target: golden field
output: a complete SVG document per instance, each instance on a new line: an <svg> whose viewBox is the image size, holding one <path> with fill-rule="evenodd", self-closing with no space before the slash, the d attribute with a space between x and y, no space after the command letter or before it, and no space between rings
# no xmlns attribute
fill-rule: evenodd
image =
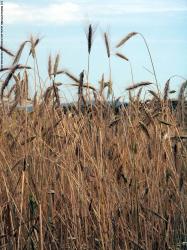
<svg viewBox="0 0 187 250"><path fill-rule="evenodd" d="M89 82L90 58L93 39L93 28L90 24L87 35L88 48L88 69L76 77L67 71L59 69L59 54L54 61L49 56L47 81L50 85L47 89L42 88L29 100L29 87L34 82L40 87L39 68L37 62L36 46L41 40L33 38L23 43L15 54L4 48L0 48L11 57L13 61L10 67L1 70L0 149L0 249L107 249L144 250L187 249L187 196L186 111L185 93L187 82L182 83L178 96L177 105L174 109L170 97L170 79L166 82L163 93L159 90L151 54L149 54L153 68L154 82L133 83L127 90L129 97L128 105L121 105L119 109L112 90L112 77L110 64L111 50L107 33L103 34L109 65L109 78L106 82L103 75L98 90ZM57 80L64 73L71 81L73 86L78 88L78 102L66 109L60 105L60 84ZM115 47L119 48L135 36L141 35L149 51L145 38L140 33L132 32L122 39ZM28 50L28 58L33 58L33 65L20 64L20 60L23 50ZM129 59L118 51L115 55L129 64ZM146 89L149 94L149 99L142 100L141 94ZM24 108L28 102L32 105L32 110L28 111ZM36 78L30 78L31 70ZM152 89L154 85L156 90Z"/></svg>

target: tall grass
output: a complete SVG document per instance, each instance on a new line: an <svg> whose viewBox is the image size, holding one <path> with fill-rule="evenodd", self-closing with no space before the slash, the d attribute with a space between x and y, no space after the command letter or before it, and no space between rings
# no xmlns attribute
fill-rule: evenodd
<svg viewBox="0 0 187 250"><path fill-rule="evenodd" d="M185 95L186 83L183 83L179 95L179 107L183 107L173 110L170 98L169 80L166 84L163 95L149 89L150 96L148 101L142 101L141 94L142 88L148 88L151 83L146 81L135 84L127 88L130 94L128 106L124 105L117 109L115 105L109 104L104 94L104 87L111 86L111 76L107 84L103 74L99 90L88 83L88 69L86 83L84 83L84 70L78 78L66 70L59 70L59 55L56 56L54 66L50 55L48 63L48 75L47 79L50 83L49 87L36 94L31 102L33 106L32 112L28 112L23 109L19 109L17 105L29 102L27 87L32 83L29 77L30 66L24 63L22 67L19 63L22 51L26 43L32 44L29 53L36 65L36 53L35 48L40 40L32 38L30 42L24 42L15 55L9 53L14 59L11 67L7 69L7 74L2 75L3 83L1 89L0 130L0 249L137 249L154 250L175 249L186 249L187 233L187 170L185 120L184 116L185 106ZM78 104L66 110L60 106L60 94L59 89L60 83L56 81L56 74L65 74L73 81L72 85L78 88ZM111 56L107 33L104 35L109 61ZM93 92L93 97L85 95L83 90L88 89ZM90 108L87 102L91 98L95 98L95 104ZM136 97L132 97L130 92L140 89ZM132 37L132 33L126 37L123 43ZM88 46L88 58L92 47ZM11 83L11 90L6 90ZM117 52L119 57L123 57L121 53Z"/></svg>

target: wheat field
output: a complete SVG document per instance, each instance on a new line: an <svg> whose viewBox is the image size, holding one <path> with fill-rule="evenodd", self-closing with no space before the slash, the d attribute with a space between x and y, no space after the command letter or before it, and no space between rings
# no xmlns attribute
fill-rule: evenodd
<svg viewBox="0 0 187 250"><path fill-rule="evenodd" d="M110 62L112 53L107 32L103 34L109 66L109 76L107 80L102 76L98 90L90 81L89 76L90 67L89 62L92 47L94 31L93 26L89 25L87 34L88 50L88 67L78 77L66 70L59 68L59 55L53 60L49 56L47 82L50 83L47 88L43 87L39 77L39 67L37 63L37 46L41 39L30 36L30 40L23 42L17 52L13 53L5 48L0 48L12 58L12 65L1 70L0 145L0 249L64 249L151 250L174 250L187 249L187 169L186 102L185 97L187 82L183 80L175 107L171 99L170 79L166 82L163 94L159 88L152 58L146 41L142 34L133 32L124 37L117 45L115 55L128 64L131 60L121 53L119 49L135 36L139 35L143 38L149 52L154 78L153 82L143 81L139 83L132 83L126 91L129 96L128 105L121 105L117 108L118 98L114 97L113 92L111 66ZM63 108L60 99L60 83L56 79L64 74L68 77L74 87L78 89L77 103ZM35 84L39 87L40 92L35 92L29 100L29 88ZM29 52L27 60L21 65L23 49ZM149 96L146 100L141 98L145 88ZM32 105L32 109L28 111L25 107L28 103ZM28 65L28 58L32 58L33 65ZM31 78L32 73L36 78Z"/></svg>

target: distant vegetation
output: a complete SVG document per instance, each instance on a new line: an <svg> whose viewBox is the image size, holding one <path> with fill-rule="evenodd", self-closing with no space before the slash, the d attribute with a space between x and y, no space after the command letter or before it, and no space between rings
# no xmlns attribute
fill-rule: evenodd
<svg viewBox="0 0 187 250"><path fill-rule="evenodd" d="M127 88L129 99L128 105L123 105L116 109L119 98L114 97L112 82L112 73L110 61L112 54L108 34L104 32L104 38L109 68L109 77L106 81L103 74L100 80L100 86L98 90L89 80L90 62L94 31L93 26L89 24L87 33L88 51L88 67L77 76L64 69L59 69L60 55L56 56L54 63L50 55L48 62L48 75L45 82L40 78L36 52L36 48L41 39L31 37L28 41L22 43L16 54L4 48L0 48L11 57L13 61L11 66L1 70L0 148L0 249L107 249L146 250L187 249L187 144L186 93L187 81L183 78L175 109L171 105L170 79L165 83L164 94L160 91L151 55L145 38L137 32L130 33L117 44L115 55L131 65L129 59L118 50L135 36L139 36L143 39L148 50L152 66L153 82L144 81L139 83L134 83L132 72L132 85ZM60 77L65 74L71 81L71 85L78 89L77 103L64 110L61 105L59 89L61 85ZM25 63L20 63L22 52L29 46L28 57ZM35 92L32 98L28 98L30 85L35 86ZM29 104L33 107L31 112L26 112L25 107ZM28 65L28 58L33 58L33 65ZM142 98L142 93L146 88L147 98ZM46 83L49 87L45 89Z"/></svg>

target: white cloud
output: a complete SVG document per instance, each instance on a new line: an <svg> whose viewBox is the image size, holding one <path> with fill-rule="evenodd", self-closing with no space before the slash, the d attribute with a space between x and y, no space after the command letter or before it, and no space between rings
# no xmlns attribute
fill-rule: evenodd
<svg viewBox="0 0 187 250"><path fill-rule="evenodd" d="M22 22L23 23L32 22L37 24L54 23L63 24L69 22L75 21L81 19L80 14L80 9L79 5L72 3L64 3L52 4L45 6L35 6L23 4L10 3L6 3L5 6L4 15L7 23L11 24L12 23Z"/></svg>
<svg viewBox="0 0 187 250"><path fill-rule="evenodd" d="M129 1L125 0L116 2L112 1L102 2L100 3L96 1L87 1L75 0L65 2L61 0L57 0L52 4L39 5L25 4L20 4L13 2L5 3L5 11L6 13L5 18L7 23L26 22L32 22L36 24L48 24L52 23L61 24L65 24L71 22L75 22L83 19L86 17L93 19L98 19L119 17L122 18L126 15L131 14L161 13L170 12L180 12L187 11L187 5L177 4L172 1L158 1L154 2L145 0L137 1L139 0Z"/></svg>
<svg viewBox="0 0 187 250"><path fill-rule="evenodd" d="M174 1L165 1L165 2L157 0L158 1L143 0L139 1L135 0L127 1L128 0L124 0L122 1L118 1L118 3L111 1L109 3L95 4L94 3L86 5L85 3L84 7L88 10L86 11L91 11L92 14L108 16L121 16L125 14L127 15L130 14L134 14L155 13L176 12L182 12L187 11L187 4L177 4L172 2Z"/></svg>

